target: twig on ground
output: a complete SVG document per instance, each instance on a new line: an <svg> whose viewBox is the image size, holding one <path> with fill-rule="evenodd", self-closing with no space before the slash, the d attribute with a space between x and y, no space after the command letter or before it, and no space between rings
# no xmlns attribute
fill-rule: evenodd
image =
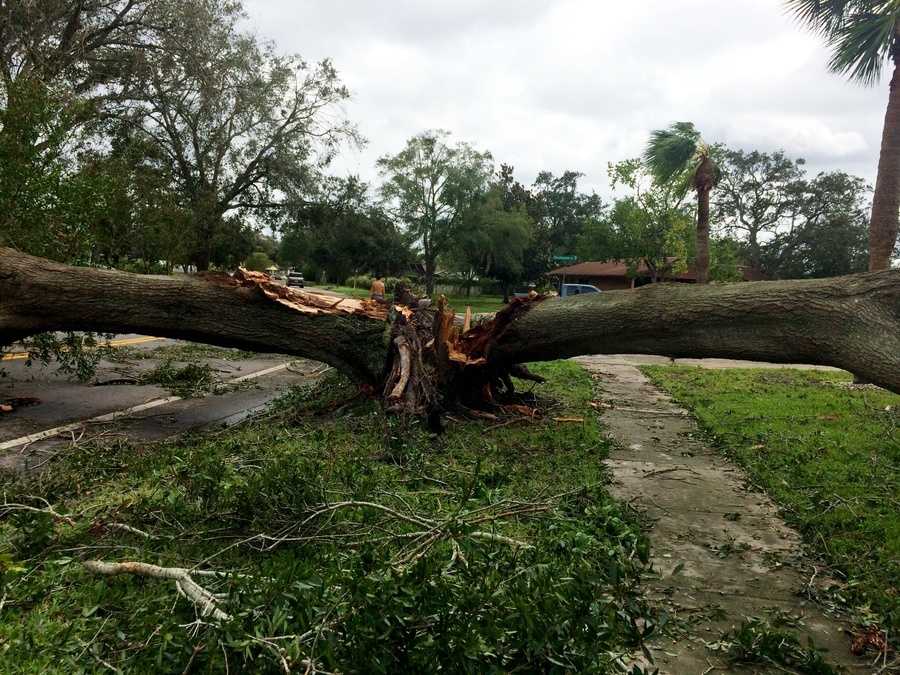
<svg viewBox="0 0 900 675"><path fill-rule="evenodd" d="M25 511L46 514L57 520L60 520L70 525L75 525L74 519L68 515L60 514L51 507L47 501L36 497L48 505L44 508L38 508L24 504L4 502L0 507L2 511L1 515L6 515L6 513L13 511Z"/></svg>

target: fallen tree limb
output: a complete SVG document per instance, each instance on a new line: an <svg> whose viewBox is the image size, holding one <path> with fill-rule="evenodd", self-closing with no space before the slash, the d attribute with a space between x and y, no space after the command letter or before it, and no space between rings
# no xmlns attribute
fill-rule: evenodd
<svg viewBox="0 0 900 675"><path fill-rule="evenodd" d="M217 572L191 571L184 568L162 567L146 563L127 561L129 562L112 563L95 560L90 560L83 563L86 569L97 574L112 576L127 574L173 580L178 591L196 605L200 610L202 616L209 616L218 621L230 620L230 615L219 608L219 599L213 594L192 580L191 575L204 576L220 576Z"/></svg>
<svg viewBox="0 0 900 675"><path fill-rule="evenodd" d="M393 409L422 415L461 400L467 404L489 402L504 388L518 363L606 353L656 354L674 357L709 357L829 365L846 369L873 383L900 393L900 269L831 279L703 285L663 284L630 290L559 299L516 300L494 316L463 333L452 311L439 301L427 309L324 297L275 285L265 274L241 272L233 278L150 277L105 270L70 267L0 247L0 345L40 332L66 329L140 333L252 350L297 355L328 363L381 394L385 400L403 390ZM393 340L403 335L407 348L397 349Z"/></svg>

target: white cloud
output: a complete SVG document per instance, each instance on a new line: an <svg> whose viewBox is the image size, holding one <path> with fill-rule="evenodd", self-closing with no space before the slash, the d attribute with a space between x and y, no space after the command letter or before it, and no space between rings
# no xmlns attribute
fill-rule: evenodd
<svg viewBox="0 0 900 675"><path fill-rule="evenodd" d="M382 154L399 150L406 138L426 128L448 128L460 139L492 152L497 160L515 165L519 179L529 183L539 170L577 169L587 174L586 183L606 194L606 163L640 154L650 130L677 120L693 120L709 139L747 148L784 149L790 154L807 158L811 170L843 169L874 181L888 83L868 90L827 72L827 53L817 37L807 33L785 13L783 0L635 0L454 0L245 0L251 24L260 35L276 40L280 48L312 60L331 56L354 95L346 110L370 142L363 151L346 151L334 164L334 172L351 172L376 180L375 160Z"/></svg>

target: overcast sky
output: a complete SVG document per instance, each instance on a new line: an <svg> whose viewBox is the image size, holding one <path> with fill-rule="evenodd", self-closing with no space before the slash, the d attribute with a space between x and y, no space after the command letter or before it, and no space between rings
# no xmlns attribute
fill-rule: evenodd
<svg viewBox="0 0 900 675"><path fill-rule="evenodd" d="M828 72L826 48L785 13L783 0L254 0L244 0L254 30L286 52L297 52L309 61L331 57L353 95L345 110L369 142L363 150L346 150L332 168L336 174L352 173L376 181L375 161L382 154L399 151L408 137L427 128L443 128L515 167L518 179L529 185L539 170L577 170L586 174L584 186L608 195L606 163L639 155L651 130L680 120L695 121L707 140L747 149L785 149L790 155L805 157L813 171L840 169L874 180L888 89L886 79L877 88L865 88Z"/></svg>

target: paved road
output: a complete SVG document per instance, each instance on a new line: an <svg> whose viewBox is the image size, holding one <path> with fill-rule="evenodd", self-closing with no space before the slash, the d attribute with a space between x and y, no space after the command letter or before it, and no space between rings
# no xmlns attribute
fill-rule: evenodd
<svg viewBox="0 0 900 675"><path fill-rule="evenodd" d="M135 358L124 362L102 361L93 380L88 383L74 382L53 367L35 366L27 368L23 359L5 360L0 365L6 376L0 379L0 400L34 398L37 402L0 415L0 467L23 471L42 464L46 458L81 434L82 429L66 430L54 437L3 448L25 436L147 404L154 407L119 418L114 423L89 423L84 426L86 436L99 433L124 434L131 438L153 440L169 437L196 428L235 423L261 409L292 386L309 382L322 365L279 355L257 355L241 359L221 358L225 351L216 350L217 355L192 360L211 365L220 381L225 382L250 376L247 380L227 388L225 393L198 398L165 401L173 397L170 391L155 385L127 384L101 384L131 378L160 364L160 358ZM186 344L170 340L139 341L136 336L117 336L117 340L128 341L127 349L153 353Z"/></svg>

